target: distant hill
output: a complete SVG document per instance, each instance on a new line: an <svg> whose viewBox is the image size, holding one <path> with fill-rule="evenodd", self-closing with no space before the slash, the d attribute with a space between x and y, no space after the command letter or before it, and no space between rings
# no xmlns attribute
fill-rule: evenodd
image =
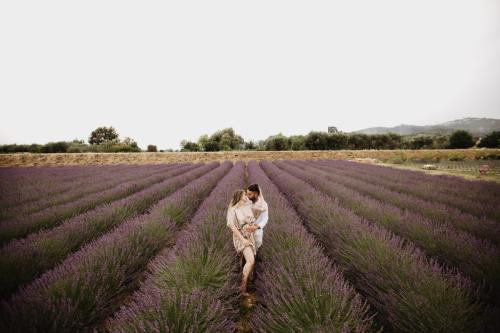
<svg viewBox="0 0 500 333"><path fill-rule="evenodd" d="M500 131L500 119L486 118L464 118L462 119L456 120L434 125L426 125L422 126L401 124L401 125L393 127L373 127L351 132L351 133L374 134L383 134L391 132L403 135L428 134L449 134L456 130L466 130L475 135L483 135L495 131Z"/></svg>

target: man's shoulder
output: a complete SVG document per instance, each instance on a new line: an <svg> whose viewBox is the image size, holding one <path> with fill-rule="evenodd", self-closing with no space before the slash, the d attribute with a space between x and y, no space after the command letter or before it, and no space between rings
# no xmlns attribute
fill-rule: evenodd
<svg viewBox="0 0 500 333"><path fill-rule="evenodd" d="M262 209L262 210L266 210L268 209L268 205L266 201L265 201L260 198L253 204L256 206Z"/></svg>
<svg viewBox="0 0 500 333"><path fill-rule="evenodd" d="M263 205L266 209L267 210L268 209L268 205L266 201L263 201Z"/></svg>

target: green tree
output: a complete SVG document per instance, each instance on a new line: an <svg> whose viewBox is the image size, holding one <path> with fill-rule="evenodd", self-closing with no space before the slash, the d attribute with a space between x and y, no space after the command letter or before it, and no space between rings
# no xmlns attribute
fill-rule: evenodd
<svg viewBox="0 0 500 333"><path fill-rule="evenodd" d="M437 149L443 149L448 148L450 141L449 143L450 136L448 135L435 135L433 138L433 144L432 148Z"/></svg>
<svg viewBox="0 0 500 333"><path fill-rule="evenodd" d="M251 141L247 141L249 142L245 142L244 147L245 150L255 150L259 147L258 146L255 142Z"/></svg>
<svg viewBox="0 0 500 333"><path fill-rule="evenodd" d="M305 140L305 147L310 150L324 150L328 149L328 133L324 132L312 131L306 135Z"/></svg>
<svg viewBox="0 0 500 333"><path fill-rule="evenodd" d="M98 127L98 128L91 132L88 142L92 145L101 144L106 141L117 141L118 139L118 134L115 129L116 128L110 127Z"/></svg>
<svg viewBox="0 0 500 333"><path fill-rule="evenodd" d="M150 152L157 152L157 146L155 145L151 145L151 144L147 146L147 151Z"/></svg>
<svg viewBox="0 0 500 333"><path fill-rule="evenodd" d="M220 150L227 151L233 150L233 137L235 137L230 134L232 133L225 132L220 136L219 145Z"/></svg>
<svg viewBox="0 0 500 333"><path fill-rule="evenodd" d="M354 150L369 149L370 147L370 139L368 135L359 133L355 133L348 136L348 140L347 144L348 148Z"/></svg>
<svg viewBox="0 0 500 333"><path fill-rule="evenodd" d="M478 147L495 148L500 148L500 131L494 131L481 139L479 145L478 143Z"/></svg>
<svg viewBox="0 0 500 333"><path fill-rule="evenodd" d="M336 150L345 149L347 146L347 141L348 143L347 137L346 135L338 133L328 133L327 138L327 145L328 149L332 150Z"/></svg>
<svg viewBox="0 0 500 333"><path fill-rule="evenodd" d="M449 148L454 149L463 149L472 147L475 144L472 135L468 132L464 130L457 130L450 136L448 149Z"/></svg>
<svg viewBox="0 0 500 333"><path fill-rule="evenodd" d="M214 141L207 134L203 134L198 140L198 144L200 148L200 150L209 152L210 151L218 151L220 150L218 142Z"/></svg>
<svg viewBox="0 0 500 333"><path fill-rule="evenodd" d="M70 143L62 141L58 141L60 142L50 142L42 146L41 152L44 153L66 153L68 150L69 144Z"/></svg>
<svg viewBox="0 0 500 333"><path fill-rule="evenodd" d="M225 129L217 131L210 136L206 134L199 137L197 144L198 148L197 148L191 144L194 143L187 140L182 140L188 143L189 148L198 149L201 151L209 151L232 150L238 150L245 149L245 144L244 140L241 136L236 134L232 128L225 128Z"/></svg>
<svg viewBox="0 0 500 333"><path fill-rule="evenodd" d="M432 148L433 144L433 140L432 137L428 136L417 136L412 139L409 144L411 150L412 149L427 149Z"/></svg>
<svg viewBox="0 0 500 333"><path fill-rule="evenodd" d="M271 151L280 151L289 150L290 148L290 143L288 138L281 133L278 134L273 136L268 137L265 141L265 149Z"/></svg>
<svg viewBox="0 0 500 333"><path fill-rule="evenodd" d="M303 135L293 135L289 137L290 145L291 150L298 151L302 150L306 150L305 141L305 136Z"/></svg>
<svg viewBox="0 0 500 333"><path fill-rule="evenodd" d="M181 152L196 152L200 151L200 147L198 144L198 143L185 140L182 140L181 143Z"/></svg>
<svg viewBox="0 0 500 333"><path fill-rule="evenodd" d="M125 137L123 141L121 143L126 146L132 147L134 149L138 149L140 150L136 141L133 139L129 137Z"/></svg>
<svg viewBox="0 0 500 333"><path fill-rule="evenodd" d="M385 149L396 149L401 148L402 144L403 138L402 136L396 133L391 133L393 132L386 134L388 138L388 141L386 147L385 145Z"/></svg>
<svg viewBox="0 0 500 333"><path fill-rule="evenodd" d="M219 150L241 150L244 146L244 140L241 136L236 134L232 128L226 128L216 132L210 137L210 141L218 143Z"/></svg>

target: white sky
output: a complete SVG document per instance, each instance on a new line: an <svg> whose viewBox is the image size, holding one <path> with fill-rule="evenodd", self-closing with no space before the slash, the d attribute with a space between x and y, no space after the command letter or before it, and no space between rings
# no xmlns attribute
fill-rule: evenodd
<svg viewBox="0 0 500 333"><path fill-rule="evenodd" d="M197 140L200 135L231 126L246 139L262 139L280 132L286 135L307 133L312 130L326 130L330 124L345 132L375 126L394 126L402 123L419 125L433 124L465 117L500 117L500 0L445 0L245 1L37 1L6 0L0 3L0 143L43 143L60 140L87 139L91 131L99 126L114 126L122 137L131 136L144 150L148 144L156 144L159 149L169 148L178 149L181 139Z"/></svg>

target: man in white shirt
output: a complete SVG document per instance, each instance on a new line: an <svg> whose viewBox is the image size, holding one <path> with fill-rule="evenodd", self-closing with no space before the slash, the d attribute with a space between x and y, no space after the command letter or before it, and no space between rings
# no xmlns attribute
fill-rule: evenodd
<svg viewBox="0 0 500 333"><path fill-rule="evenodd" d="M257 217L256 222L256 227L254 227L254 237L256 244L257 249L262 245L263 239L263 230L268 221L268 207L267 203L264 199L260 188L258 184L252 184L247 187L246 193L248 197L252 203L252 208L256 213Z"/></svg>

